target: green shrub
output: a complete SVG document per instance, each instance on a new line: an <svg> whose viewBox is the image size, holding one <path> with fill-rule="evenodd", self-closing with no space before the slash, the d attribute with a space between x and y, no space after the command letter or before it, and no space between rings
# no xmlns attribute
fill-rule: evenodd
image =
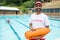
<svg viewBox="0 0 60 40"><path fill-rule="evenodd" d="M25 2L21 5L27 8L31 8L34 7L34 2L32 1L29 1Z"/></svg>
<svg viewBox="0 0 60 40"><path fill-rule="evenodd" d="M19 10L22 11L24 13L28 13L28 8L21 6L17 8L21 9Z"/></svg>

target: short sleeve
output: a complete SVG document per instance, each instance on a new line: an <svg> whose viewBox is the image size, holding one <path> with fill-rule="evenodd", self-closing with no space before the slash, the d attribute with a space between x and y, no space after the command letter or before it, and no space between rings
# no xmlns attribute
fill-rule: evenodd
<svg viewBox="0 0 60 40"><path fill-rule="evenodd" d="M29 24L32 23L32 17L30 17L29 22Z"/></svg>
<svg viewBox="0 0 60 40"><path fill-rule="evenodd" d="M44 26L49 26L50 24L48 17L47 15L45 18L44 24L46 25Z"/></svg>

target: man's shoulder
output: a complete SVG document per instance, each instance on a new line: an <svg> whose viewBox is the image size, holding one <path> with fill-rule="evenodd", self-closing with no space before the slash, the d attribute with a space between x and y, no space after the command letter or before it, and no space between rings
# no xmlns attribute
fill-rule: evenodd
<svg viewBox="0 0 60 40"><path fill-rule="evenodd" d="M30 15L33 16L36 14L34 13L32 14Z"/></svg>
<svg viewBox="0 0 60 40"><path fill-rule="evenodd" d="M45 17L47 17L49 16L44 13L41 14Z"/></svg>

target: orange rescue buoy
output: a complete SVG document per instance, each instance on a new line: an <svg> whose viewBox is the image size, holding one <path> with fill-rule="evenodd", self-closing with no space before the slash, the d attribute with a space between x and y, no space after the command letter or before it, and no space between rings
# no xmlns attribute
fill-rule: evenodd
<svg viewBox="0 0 60 40"><path fill-rule="evenodd" d="M48 28L39 28L34 31L28 30L30 31L25 32L25 37L28 39L34 37L38 37L39 36L48 34L50 31L50 29Z"/></svg>

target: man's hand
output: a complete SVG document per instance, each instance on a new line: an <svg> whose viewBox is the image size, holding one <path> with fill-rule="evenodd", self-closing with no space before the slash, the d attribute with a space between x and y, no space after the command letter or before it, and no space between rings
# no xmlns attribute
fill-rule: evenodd
<svg viewBox="0 0 60 40"><path fill-rule="evenodd" d="M31 31L35 31L36 29L31 28Z"/></svg>
<svg viewBox="0 0 60 40"><path fill-rule="evenodd" d="M32 23L29 24L31 31L35 31L37 29L32 28Z"/></svg>

